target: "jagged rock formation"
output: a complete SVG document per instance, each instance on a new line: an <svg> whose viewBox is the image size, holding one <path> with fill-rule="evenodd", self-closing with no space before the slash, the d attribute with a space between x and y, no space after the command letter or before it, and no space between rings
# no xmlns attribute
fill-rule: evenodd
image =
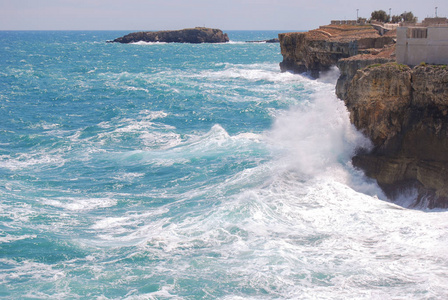
<svg viewBox="0 0 448 300"><path fill-rule="evenodd" d="M228 35L222 32L221 30L202 27L196 27L196 28L177 30L172 31L140 32L131 33L122 37L116 39L110 42L127 43L133 43L141 41L148 42L155 42L178 43L224 43L229 41Z"/></svg>
<svg viewBox="0 0 448 300"><path fill-rule="evenodd" d="M369 53L369 49L377 49L382 48L386 45L393 44L394 32L382 37L372 26L334 25L330 25L306 32L301 32L285 33L279 34L280 43L283 60L280 64L281 71L292 71L296 73L301 73L308 72L315 78L319 77L319 72L328 70L332 66L336 65L338 60L362 53Z"/></svg>
<svg viewBox="0 0 448 300"><path fill-rule="evenodd" d="M371 139L375 148L369 153L358 153L353 159L353 164L365 171L366 175L375 179L389 197L394 199L405 189L412 187L417 189L418 193L417 205L423 203L430 207L448 207L448 71L446 66L418 66L412 69L406 66L394 63L376 64L357 70L351 79L353 59L338 62L342 73L347 78L338 82L338 96L344 100L349 111L351 122Z"/></svg>

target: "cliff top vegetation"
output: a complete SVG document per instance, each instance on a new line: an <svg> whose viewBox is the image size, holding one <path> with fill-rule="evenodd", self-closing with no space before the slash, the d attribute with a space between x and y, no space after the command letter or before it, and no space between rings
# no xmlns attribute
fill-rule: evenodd
<svg viewBox="0 0 448 300"><path fill-rule="evenodd" d="M383 10L376 10L378 11L374 11L371 13L371 17L369 21L375 21L387 23L387 22L394 23L407 22L416 23L418 19L412 12L403 12L402 14L393 16L389 15Z"/></svg>

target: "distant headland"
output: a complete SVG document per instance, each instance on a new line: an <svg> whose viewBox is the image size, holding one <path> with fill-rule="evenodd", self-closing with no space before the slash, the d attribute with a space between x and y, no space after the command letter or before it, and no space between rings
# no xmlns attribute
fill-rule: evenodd
<svg viewBox="0 0 448 300"><path fill-rule="evenodd" d="M196 28L191 28L179 30L135 32L108 42L115 43L133 43L142 41L145 42L154 42L177 43L192 43L196 44L201 43L225 43L230 41L227 34L222 32L222 30L203 27L194 27Z"/></svg>

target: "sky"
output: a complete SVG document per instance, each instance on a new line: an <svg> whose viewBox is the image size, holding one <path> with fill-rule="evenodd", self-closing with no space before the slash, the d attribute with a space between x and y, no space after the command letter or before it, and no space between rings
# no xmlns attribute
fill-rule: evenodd
<svg viewBox="0 0 448 300"><path fill-rule="evenodd" d="M448 17L448 0L432 0L421 1L413 0L379 0L371 1L349 0L231 0L191 0L185 1L175 0L20 0L0 0L0 30L164 30L188 28L199 26L203 26L225 30L310 30L329 23L333 20L356 19L356 16L369 18L372 11L383 10L389 13L389 7L395 16L405 11L412 11L421 21L426 17L434 17L436 6L438 16Z"/></svg>

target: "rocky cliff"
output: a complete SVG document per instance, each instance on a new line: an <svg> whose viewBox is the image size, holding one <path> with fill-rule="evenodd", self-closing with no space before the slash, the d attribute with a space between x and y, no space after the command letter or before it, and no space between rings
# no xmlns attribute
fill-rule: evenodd
<svg viewBox="0 0 448 300"><path fill-rule="evenodd" d="M292 71L298 73L308 72L314 77L318 77L320 71L327 70L336 64L341 72L336 88L336 93L345 103L350 113L351 122L368 137L372 140L374 147L370 152L360 149L352 159L354 166L364 170L367 176L375 179L390 199L396 199L406 192L415 191L417 196L414 205L428 207L448 207L448 70L446 66L423 65L413 68L395 63L394 31L381 36L370 26L331 25L307 32L299 33L285 33L279 35L283 60L280 65L282 71Z"/></svg>
<svg viewBox="0 0 448 300"><path fill-rule="evenodd" d="M345 58L362 53L370 53L371 49L378 49L393 44L393 33L386 36L380 36L378 32L372 26L334 25L329 25L307 32L301 32L285 33L279 34L279 38L283 60L280 65L282 71L292 71L296 73L301 73L308 72L315 78L319 77L319 72L328 70L330 67L335 65L341 58Z"/></svg>
<svg viewBox="0 0 448 300"><path fill-rule="evenodd" d="M202 27L197 27L195 28L178 30L170 31L157 31L139 32L131 33L122 37L116 39L110 42L127 43L132 43L141 41L148 42L155 42L178 43L224 43L229 41L227 34L223 33L221 30Z"/></svg>
<svg viewBox="0 0 448 300"><path fill-rule="evenodd" d="M364 54L353 56L349 58L339 60L336 65L340 71L340 75L336 87L336 93L339 99L346 99L347 95L347 90L354 76L356 75L357 71L371 65L382 64L395 61L394 54L395 46L390 46L390 47L383 49L374 55L370 54Z"/></svg>
<svg viewBox="0 0 448 300"><path fill-rule="evenodd" d="M349 111L351 122L371 139L374 145L373 151L366 153L360 152L353 159L353 164L364 170L367 176L374 178L390 198L395 199L405 190L412 188L418 192L416 205L420 204L430 207L448 207L448 71L446 66L418 66L412 69L406 66L394 63L374 64L359 69L353 74L355 60L340 60L341 77L345 76L344 80L339 80L337 90L338 96L344 100ZM366 61L361 64L368 64L372 61Z"/></svg>

